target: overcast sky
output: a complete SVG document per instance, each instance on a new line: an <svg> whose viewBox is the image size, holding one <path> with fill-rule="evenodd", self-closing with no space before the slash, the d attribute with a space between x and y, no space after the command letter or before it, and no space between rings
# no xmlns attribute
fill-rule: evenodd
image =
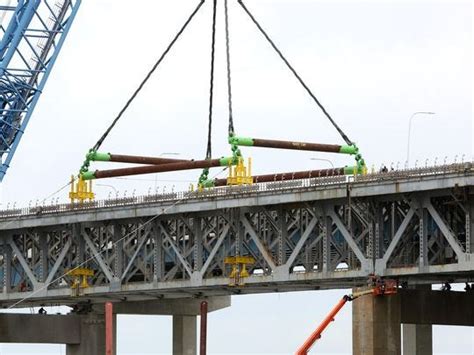
<svg viewBox="0 0 474 355"><path fill-rule="evenodd" d="M247 4L348 136L358 144L369 166L379 167L381 163L403 166L406 159L409 117L416 111L435 111L435 116L419 116L413 121L410 160L412 165L455 160L473 158L472 82L472 6L470 1L391 1L247 0ZM83 0L83 4L2 186L2 206L34 204L58 190L81 165L84 155L97 140L194 7L198 0L134 0ZM102 151L124 154L159 155L165 153L180 153L183 158L205 158L209 80L211 1L208 1L177 45L103 145ZM237 135L340 144L344 142L234 1L230 1L232 71L235 125ZM233 299L233 307L210 316L210 352L215 353L291 353L345 291L247 296ZM134 317L119 325L119 350L125 353L166 353L170 348L170 318ZM255 174L330 167L328 162L310 160L314 158L328 159L336 166L353 164L349 157L309 153L244 149L244 155L253 157ZM100 199L112 193L143 194L152 189L184 189L198 178L199 171L138 177L134 180L111 179L97 182L96 191ZM214 157L230 154L227 142L227 119L223 19L220 15L218 29L213 146ZM346 307L317 347L318 353L348 354L351 348L350 307ZM455 338L451 329L435 327L435 349L438 353L473 354L474 350L472 330L462 327ZM32 353L29 347L4 345L1 354ZM67 193L63 191L53 197L65 200ZM61 353L56 346L51 354Z"/></svg>

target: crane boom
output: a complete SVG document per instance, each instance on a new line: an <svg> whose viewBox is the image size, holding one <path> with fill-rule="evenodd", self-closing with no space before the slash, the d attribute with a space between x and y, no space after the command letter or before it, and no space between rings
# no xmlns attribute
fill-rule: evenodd
<svg viewBox="0 0 474 355"><path fill-rule="evenodd" d="M79 7L82 0L17 0L16 6L0 6L3 21L0 25L2 37L0 43L0 183L4 177L32 114Z"/></svg>

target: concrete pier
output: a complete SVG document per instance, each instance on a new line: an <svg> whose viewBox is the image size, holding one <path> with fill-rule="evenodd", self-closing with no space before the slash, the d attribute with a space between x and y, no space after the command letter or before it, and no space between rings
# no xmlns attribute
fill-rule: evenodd
<svg viewBox="0 0 474 355"><path fill-rule="evenodd" d="M448 325L474 326L474 292L434 291L427 289L400 289L397 295L387 296L364 296L353 301L353 355L373 355L380 354L397 355L401 354L401 327L403 324L403 353L409 355L433 355L432 340L432 324Z"/></svg>
<svg viewBox="0 0 474 355"><path fill-rule="evenodd" d="M368 295L359 298L353 301L353 355L401 355L401 335L400 326L401 322L400 315L400 300L398 296L375 297Z"/></svg>
<svg viewBox="0 0 474 355"><path fill-rule="evenodd" d="M197 316L184 316L174 315L173 318L173 355L197 355Z"/></svg>
<svg viewBox="0 0 474 355"><path fill-rule="evenodd" d="M32 314L0 314L0 343L29 343L66 344L66 355L105 355L105 325L104 304L95 304L84 314L54 315ZM116 341L117 314L130 314L169 315L173 316L173 355L197 355L197 316L200 312L200 305L203 300L207 300L209 313L230 306L231 302L230 296L220 296L222 297L200 298L164 299L163 300L118 302L114 304L114 340ZM114 346L114 355L118 349Z"/></svg>
<svg viewBox="0 0 474 355"><path fill-rule="evenodd" d="M402 324L403 334L403 354L408 355L433 355L432 336L432 325L407 324Z"/></svg>
<svg viewBox="0 0 474 355"><path fill-rule="evenodd" d="M105 355L105 319L104 314L91 313L89 314L79 316L80 320L80 341L76 344L66 344L66 355ZM114 327L115 332L114 339L116 339L116 327ZM114 355L116 352L116 347L114 347ZM71 317L67 315L63 317ZM63 330L64 332L68 330Z"/></svg>

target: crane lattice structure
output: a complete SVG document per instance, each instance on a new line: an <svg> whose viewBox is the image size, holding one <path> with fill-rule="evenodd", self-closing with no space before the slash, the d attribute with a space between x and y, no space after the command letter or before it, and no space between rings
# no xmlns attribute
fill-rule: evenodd
<svg viewBox="0 0 474 355"><path fill-rule="evenodd" d="M0 6L1 15L0 20L0 28L2 35L0 46L0 182L5 175L43 89L79 7L82 0L17 0L16 6L6 5Z"/></svg>

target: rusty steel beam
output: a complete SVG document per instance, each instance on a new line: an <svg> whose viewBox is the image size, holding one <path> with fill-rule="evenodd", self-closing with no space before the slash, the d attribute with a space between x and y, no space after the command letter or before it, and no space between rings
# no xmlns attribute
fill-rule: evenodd
<svg viewBox="0 0 474 355"><path fill-rule="evenodd" d="M358 154L358 148L354 145L342 145L330 144L314 143L290 141L286 141L265 139L233 136L229 138L229 143L240 146L257 147L262 147L278 149L313 151L324 152L348 154Z"/></svg>
<svg viewBox="0 0 474 355"><path fill-rule="evenodd" d="M193 160L175 159L157 157L137 156L124 155L114 154L110 154L110 162L133 163L139 164L156 165L182 162L191 161Z"/></svg>
<svg viewBox="0 0 474 355"><path fill-rule="evenodd" d="M316 143L311 143L290 141L286 141L263 139L253 138L253 146L258 147L263 147L280 149L297 150L316 151L323 152L327 152L340 153L341 145L324 144Z"/></svg>
<svg viewBox="0 0 474 355"><path fill-rule="evenodd" d="M145 174L166 172L186 170L224 166L228 166L234 162L232 157L228 158L190 161L186 161L159 165L148 165L136 167L114 169L108 170L103 170L89 171L81 174L82 179L87 180L116 177L135 175Z"/></svg>
<svg viewBox="0 0 474 355"><path fill-rule="evenodd" d="M274 182L279 181L283 181L303 179L320 177L339 176L344 175L348 172L348 168L336 168L332 169L326 169L306 171L295 172L279 173L253 176L253 183ZM227 183L227 179L223 178L214 180L215 186L225 186Z"/></svg>

